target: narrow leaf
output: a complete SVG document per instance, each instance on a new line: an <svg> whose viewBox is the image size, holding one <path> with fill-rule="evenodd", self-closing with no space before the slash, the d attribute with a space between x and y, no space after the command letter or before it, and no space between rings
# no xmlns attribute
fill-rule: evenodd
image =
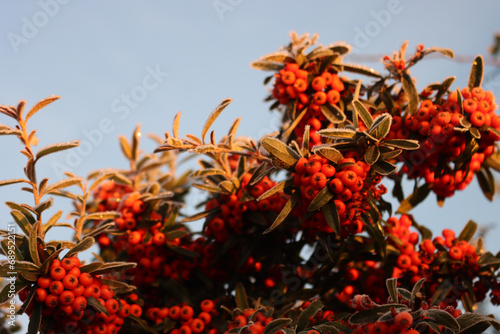
<svg viewBox="0 0 500 334"><path fill-rule="evenodd" d="M406 71L403 72L402 82L403 88L406 94L408 99L408 103L407 112L410 116L415 114L418 110L419 102L418 93L416 88L411 77L410 77Z"/></svg>
<svg viewBox="0 0 500 334"><path fill-rule="evenodd" d="M372 125L369 130L369 134L375 137L379 141L387 135L390 129L392 121L392 118L390 114L386 113L383 114L378 116L374 119L374 120Z"/></svg>
<svg viewBox="0 0 500 334"><path fill-rule="evenodd" d="M293 179L290 179L282 181L261 195L257 199L257 201L260 201L269 197L284 189L293 185L294 183Z"/></svg>
<svg viewBox="0 0 500 334"><path fill-rule="evenodd" d="M110 263L105 263L100 267L92 272L92 274L96 275L107 274L114 272L121 272L136 267L137 263L127 262L108 262Z"/></svg>
<svg viewBox="0 0 500 334"><path fill-rule="evenodd" d="M399 303L399 301L397 289L397 278L390 278L386 280L386 285L388 293L391 298L393 303Z"/></svg>
<svg viewBox="0 0 500 334"><path fill-rule="evenodd" d="M31 230L29 234L29 252L34 264L40 267L42 264L39 257L38 250L38 242L37 238L38 234L38 225L36 222L34 225L33 223Z"/></svg>
<svg viewBox="0 0 500 334"><path fill-rule="evenodd" d="M270 155L274 158L273 161L279 166L285 169L291 169L295 165L299 158L298 154L289 147L284 143L277 139L269 137L266 137L261 140L263 146Z"/></svg>
<svg viewBox="0 0 500 334"><path fill-rule="evenodd" d="M337 106L329 103L328 102L320 106L321 111L322 113L327 119L329 121L333 124L337 124L345 121L346 120L346 116L342 110Z"/></svg>
<svg viewBox="0 0 500 334"><path fill-rule="evenodd" d="M239 282L239 283L236 284L235 291L235 299L237 307L242 310L246 310L246 309L250 308L248 302L246 293L243 284Z"/></svg>
<svg viewBox="0 0 500 334"><path fill-rule="evenodd" d="M27 334L34 334L38 333L41 325L42 315L42 303L33 303L35 304L31 314L29 318L29 322L27 332Z"/></svg>
<svg viewBox="0 0 500 334"><path fill-rule="evenodd" d="M475 59L472 65L471 70L469 75L468 86L471 90L476 87L480 87L483 79L484 66L484 62L482 56L478 55Z"/></svg>
<svg viewBox="0 0 500 334"><path fill-rule="evenodd" d="M343 155L336 149L332 147L316 146L311 150L315 153L319 155L329 160L335 164L337 164L343 159Z"/></svg>
<svg viewBox="0 0 500 334"><path fill-rule="evenodd" d="M337 138L354 138L356 134L357 133L353 130L344 128L345 129L324 129L317 131L318 134L324 137L332 138L336 139Z"/></svg>
<svg viewBox="0 0 500 334"><path fill-rule="evenodd" d="M293 319L287 318L281 318L273 320L267 324L264 330L263 334L274 334L278 332L290 324L291 324L292 320Z"/></svg>
<svg viewBox="0 0 500 334"><path fill-rule="evenodd" d="M206 134L210 128L213 123L220 114L232 101L232 99L228 98L226 98L219 104L211 114L207 120L202 130L201 139L204 144L204 142Z"/></svg>
<svg viewBox="0 0 500 334"><path fill-rule="evenodd" d="M107 316L109 316L108 309L107 311L106 307L101 304L98 300L91 296L87 298L87 301L88 305L92 306L94 309L101 313L103 313Z"/></svg>
<svg viewBox="0 0 500 334"><path fill-rule="evenodd" d="M125 136L119 136L118 138L120 143L120 147L124 155L128 160L132 160L132 150L130 145Z"/></svg>
<svg viewBox="0 0 500 334"><path fill-rule="evenodd" d="M418 149L420 145L419 144L417 140L403 139L392 139L383 141L385 145L405 150L413 150Z"/></svg>
<svg viewBox="0 0 500 334"><path fill-rule="evenodd" d="M255 61L250 64L251 67L258 70L271 71L278 71L282 69L283 68L283 64L279 64L267 61Z"/></svg>
<svg viewBox="0 0 500 334"><path fill-rule="evenodd" d="M120 218L121 217L121 213L116 211L107 211L103 212L97 212L89 214L83 217L84 220L103 220Z"/></svg>
<svg viewBox="0 0 500 334"><path fill-rule="evenodd" d="M494 178L492 174L489 169L483 166L481 168L476 174L479 184L483 193L488 200L493 201L493 200L495 193L496 187Z"/></svg>
<svg viewBox="0 0 500 334"><path fill-rule="evenodd" d="M444 310L436 309L431 309L424 311L424 316L434 321L440 325L448 328L454 331L458 331L460 330L460 326L459 324L451 314Z"/></svg>
<svg viewBox="0 0 500 334"><path fill-rule="evenodd" d="M90 248L93 246L95 241L93 237L85 237L78 243L72 248L68 251L64 257L64 258L68 258L72 256L73 255L77 254Z"/></svg>
<svg viewBox="0 0 500 334"><path fill-rule="evenodd" d="M324 186L318 193L313 200L312 200L307 209L310 212L314 212L318 210L327 204L334 196L333 192L330 190L329 186Z"/></svg>
<svg viewBox="0 0 500 334"><path fill-rule="evenodd" d="M465 227L462 230L459 236L458 235L458 240L461 240L470 241L476 232L478 227L477 223L471 220L469 220Z"/></svg>
<svg viewBox="0 0 500 334"><path fill-rule="evenodd" d="M53 153L65 150L72 148L77 147L81 144L79 140L74 140L74 141L63 143L52 144L44 147L39 150L36 154L36 160L38 160L44 156Z"/></svg>
<svg viewBox="0 0 500 334"><path fill-rule="evenodd" d="M414 207L423 201L429 194L431 190L431 186L430 185L426 183L415 190L416 191L409 196L402 202L401 203L397 211L397 213L405 214L409 212Z"/></svg>
<svg viewBox="0 0 500 334"><path fill-rule="evenodd" d="M375 163L376 163L380 156L380 151L378 146L374 145L368 147L364 155L364 159L367 164L372 165Z"/></svg>
<svg viewBox="0 0 500 334"><path fill-rule="evenodd" d="M352 103L355 114L359 115L364 124L368 129L371 128L371 127L373 123L373 119L370 113L366 107L358 100L353 100Z"/></svg>
<svg viewBox="0 0 500 334"><path fill-rule="evenodd" d="M340 234L340 220L338 210L333 200L331 200L328 204L321 207L321 209L326 221L329 226L336 234Z"/></svg>
<svg viewBox="0 0 500 334"><path fill-rule="evenodd" d="M81 184L82 180L82 178L78 177L72 177L54 183L46 187L44 194L49 194L61 189L69 187L75 185Z"/></svg>
<svg viewBox="0 0 500 334"><path fill-rule="evenodd" d="M0 187L3 186L13 184L20 183L22 182L29 183L29 181L24 179L10 179L8 180L4 180L0 181Z"/></svg>
<svg viewBox="0 0 500 334"><path fill-rule="evenodd" d="M26 116L25 121L26 121L37 112L44 107L49 104L59 99L61 97L57 96L53 96L48 98L43 99L40 101L34 106L31 109Z"/></svg>
<svg viewBox="0 0 500 334"><path fill-rule="evenodd" d="M310 304L306 309L302 311L299 317L297 322L296 331L299 332L307 328L311 318L314 318L317 313L324 307L323 303L319 300L315 300L310 303Z"/></svg>
<svg viewBox="0 0 500 334"><path fill-rule="evenodd" d="M11 210L11 216L13 217L17 224L22 230L26 236L29 236L32 228L32 226L24 214L17 210Z"/></svg>
<svg viewBox="0 0 500 334"><path fill-rule="evenodd" d="M263 233L265 234L270 232L280 225L287 217L297 204L300 197L300 192L296 191L289 199L278 216L276 218L272 225Z"/></svg>

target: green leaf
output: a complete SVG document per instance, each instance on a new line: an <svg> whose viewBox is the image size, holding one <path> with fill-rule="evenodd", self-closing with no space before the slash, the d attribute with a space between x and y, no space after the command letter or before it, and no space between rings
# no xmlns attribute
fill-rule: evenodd
<svg viewBox="0 0 500 334"><path fill-rule="evenodd" d="M327 159L335 164L338 164L343 158L343 156L340 151L332 147L321 146L317 146L313 147L312 152L321 156Z"/></svg>
<svg viewBox="0 0 500 334"><path fill-rule="evenodd" d="M454 285L450 278L447 277L441 282L435 290L431 298L432 302L432 305L437 305L443 300L444 300L451 290L453 289Z"/></svg>
<svg viewBox="0 0 500 334"><path fill-rule="evenodd" d="M29 234L29 252L34 264L40 267L42 263L41 263L38 252L38 242L37 238L38 234L38 225L37 223L33 224L33 225Z"/></svg>
<svg viewBox="0 0 500 334"><path fill-rule="evenodd" d="M95 228L90 231L86 234L85 233L84 238L87 237L94 237L100 234L101 233L113 228L116 224L113 222L108 222L110 223L103 224L97 228Z"/></svg>
<svg viewBox="0 0 500 334"><path fill-rule="evenodd" d="M389 175L393 173L397 170L397 167L393 164L386 161L382 161L379 159L376 163L372 165L372 169L379 174L384 175Z"/></svg>
<svg viewBox="0 0 500 334"><path fill-rule="evenodd" d="M431 185L426 183L415 190L416 191L409 196L402 202L401 203L397 211L397 213L404 214L408 213L413 208L424 200L429 194L431 190Z"/></svg>
<svg viewBox="0 0 500 334"><path fill-rule="evenodd" d="M190 258L194 258L199 257L199 254L196 252L180 246L175 245L171 243L167 243L167 245L171 250L180 255Z"/></svg>
<svg viewBox="0 0 500 334"><path fill-rule="evenodd" d="M395 303L399 303L399 301L397 289L397 278L388 278L390 279L386 279L386 284L387 290L394 304Z"/></svg>
<svg viewBox="0 0 500 334"><path fill-rule="evenodd" d="M487 327L481 330L471 331L467 331L481 324L485 324L494 326L496 330L500 330L500 322L491 316L485 315L478 313L465 313L461 315L455 320L459 323L461 333L479 333L486 329Z"/></svg>
<svg viewBox="0 0 500 334"><path fill-rule="evenodd" d="M87 301L88 305L92 306L94 309L101 313L103 313L107 316L109 316L108 309L107 311L106 307L101 304L100 303L98 300L91 296L87 298Z"/></svg>
<svg viewBox="0 0 500 334"><path fill-rule="evenodd" d="M373 123L370 128L368 133L373 136L379 141L383 138L389 133L392 121L392 117L389 113L385 113L383 114L378 116L374 119Z"/></svg>
<svg viewBox="0 0 500 334"><path fill-rule="evenodd" d="M202 132L201 137L202 142L204 143L206 134L210 128L213 123L220 114L232 101L233 100L229 98L225 98L227 99L222 100L220 104L216 107L209 117L204 125Z"/></svg>
<svg viewBox="0 0 500 334"><path fill-rule="evenodd" d="M410 116L415 114L418 110L419 106L419 99L417 90L411 78L405 70L403 73L402 82L403 88L407 96L408 100L408 106L406 111Z"/></svg>
<svg viewBox="0 0 500 334"><path fill-rule="evenodd" d="M391 140L387 140L383 141L383 144L386 145L405 150L414 150L419 148L420 146L417 140L403 139L389 139Z"/></svg>
<svg viewBox="0 0 500 334"><path fill-rule="evenodd" d="M224 170L213 168L205 168L207 169L202 169L191 173L189 176L195 178L193 177L198 177L214 175L227 175L227 174Z"/></svg>
<svg viewBox="0 0 500 334"><path fill-rule="evenodd" d="M353 109L355 117L359 115L359 116L368 130L372 126L373 122L373 118L367 108L358 100L354 100L352 101Z"/></svg>
<svg viewBox="0 0 500 334"><path fill-rule="evenodd" d="M25 217L31 225L35 223L36 219L33 215L33 211L34 211L31 207L24 205L26 204L20 205L16 203L7 201L5 203L10 209L20 211Z"/></svg>
<svg viewBox="0 0 500 334"><path fill-rule="evenodd" d="M265 327L263 334L274 334L278 332L290 324L291 324L292 320L293 319L287 318L281 318L270 321Z"/></svg>
<svg viewBox="0 0 500 334"><path fill-rule="evenodd" d="M27 332L27 334L34 334L38 333L41 325L42 315L42 303L35 303L34 307L31 314L29 318L29 322Z"/></svg>
<svg viewBox="0 0 500 334"><path fill-rule="evenodd" d="M297 332L299 332L307 328L308 325L310 321L309 319L314 318L315 315L324 307L323 303L319 300L313 300L306 309L302 311L297 321L296 333Z"/></svg>
<svg viewBox="0 0 500 334"><path fill-rule="evenodd" d="M283 64L279 64L267 61L255 61L250 64L250 66L254 69L268 71L278 71L282 69L283 68Z"/></svg>
<svg viewBox="0 0 500 334"><path fill-rule="evenodd" d="M492 174L489 169L484 166L482 166L480 170L476 173L477 179L483 193L488 200L493 201L493 200L495 193L496 187L494 178Z"/></svg>
<svg viewBox="0 0 500 334"><path fill-rule="evenodd" d="M32 228L32 226L24 214L17 210L11 210L11 215L14 219L19 227L22 229L23 233L27 236L29 236Z"/></svg>
<svg viewBox="0 0 500 334"><path fill-rule="evenodd" d="M114 272L121 272L136 267L137 263L127 262L107 262L109 263L105 263L97 269L93 270L92 274L94 275L98 275L107 274Z"/></svg>
<svg viewBox="0 0 500 334"><path fill-rule="evenodd" d="M444 94L447 93L453 82L455 81L456 77L449 77L445 79L439 87L439 89L437 93L436 94L434 101L435 104L439 104L441 103L441 99Z"/></svg>
<svg viewBox="0 0 500 334"><path fill-rule="evenodd" d="M261 57L260 60L273 62L277 63L294 62L295 62L295 59L289 51L284 50L280 50Z"/></svg>
<svg viewBox="0 0 500 334"><path fill-rule="evenodd" d="M378 146L374 145L368 147L364 155L364 159L367 164L372 165L375 163L376 163L380 156L380 151Z"/></svg>
<svg viewBox="0 0 500 334"><path fill-rule="evenodd" d="M317 133L322 136L324 137L337 139L338 138L354 138L356 134L357 133L353 130L345 128L341 129L326 129L318 130Z"/></svg>
<svg viewBox="0 0 500 334"><path fill-rule="evenodd" d="M472 65L471 70L469 75L468 86L471 90L476 87L480 87L483 79L484 66L484 62L482 56L478 55L475 59Z"/></svg>
<svg viewBox="0 0 500 334"><path fill-rule="evenodd" d="M289 199L285 205L282 210L276 218L273 223L269 228L264 231L264 234L268 233L275 229L277 227L284 221L297 204L300 197L300 192L296 190Z"/></svg>
<svg viewBox="0 0 500 334"><path fill-rule="evenodd" d="M121 217L121 213L117 211L105 211L103 212L97 212L89 214L85 216L83 216L83 219L87 221L92 220L99 220L116 219Z"/></svg>
<svg viewBox="0 0 500 334"><path fill-rule="evenodd" d="M16 279L14 283L14 288L15 289L11 290L11 284L6 284L3 288L0 293L0 305L13 298L19 291L33 283L19 279Z"/></svg>
<svg viewBox="0 0 500 334"><path fill-rule="evenodd" d="M471 220L469 220L465 227L462 230L459 236L458 235L458 240L461 240L470 241L476 232L478 227L477 223Z"/></svg>
<svg viewBox="0 0 500 334"><path fill-rule="evenodd" d="M459 324L451 314L444 310L436 309L429 309L427 310L422 314L435 322L439 325L446 327L456 332L460 330L460 326Z"/></svg>
<svg viewBox="0 0 500 334"><path fill-rule="evenodd" d="M334 196L333 192L330 189L328 185L327 185L320 190L308 206L307 211L312 212L314 212L318 210L327 204Z"/></svg>
<svg viewBox="0 0 500 334"><path fill-rule="evenodd" d="M282 181L261 195L257 199L257 201L260 201L267 198L288 187L293 186L294 182L293 179L290 179Z"/></svg>
<svg viewBox="0 0 500 334"><path fill-rule="evenodd" d="M81 144L79 140L74 140L74 141L63 143L52 144L44 147L38 150L36 154L36 161L37 161L44 156L54 153L72 148L77 147Z"/></svg>
<svg viewBox="0 0 500 334"><path fill-rule="evenodd" d="M243 284L239 282L239 283L236 284L235 291L235 299L237 307L242 310L246 310L246 309L250 308L248 302L246 293Z"/></svg>
<svg viewBox="0 0 500 334"><path fill-rule="evenodd" d="M68 258L78 253L86 250L90 248L94 245L95 241L96 240L92 237L85 237L72 248L68 251L64 257L64 258Z"/></svg>
<svg viewBox="0 0 500 334"><path fill-rule="evenodd" d="M351 333L352 329L349 327L341 323L337 322L329 321L331 322L328 322L313 326L313 328L317 330L322 334L328 334L347 333Z"/></svg>
<svg viewBox="0 0 500 334"><path fill-rule="evenodd" d="M344 71L365 75L377 78L382 78L382 76L376 71L374 69L363 66L352 64L336 64L342 67Z"/></svg>
<svg viewBox="0 0 500 334"><path fill-rule="evenodd" d="M321 209L326 221L329 226L337 235L340 234L340 220L338 211L336 206L334 200L331 200L328 204L321 207Z"/></svg>
<svg viewBox="0 0 500 334"><path fill-rule="evenodd" d="M33 106L26 116L25 121L28 121L29 117L30 118L37 112L47 105L59 99L61 97L57 96L53 96L48 98L43 99Z"/></svg>
<svg viewBox="0 0 500 334"><path fill-rule="evenodd" d="M478 264L481 266L492 266L500 264L500 258L495 257L491 252L485 252L478 260Z"/></svg>
<svg viewBox="0 0 500 334"><path fill-rule="evenodd" d="M45 188L44 194L49 194L61 189L69 187L75 185L81 185L82 179L83 178L77 177L71 177L54 183L50 185Z"/></svg>
<svg viewBox="0 0 500 334"><path fill-rule="evenodd" d="M362 325L368 323L375 323L381 315L385 314L393 309L397 311L408 310L407 306L400 304L386 304L381 306L375 307L371 309L360 311L354 314L349 318L349 322L353 325Z"/></svg>
<svg viewBox="0 0 500 334"><path fill-rule="evenodd" d="M8 180L4 180L0 181L0 187L3 186L13 184L25 182L26 183L31 183L27 180L23 179L10 179Z"/></svg>
<svg viewBox="0 0 500 334"><path fill-rule="evenodd" d="M427 278L423 278L421 279L415 283L411 292L410 307L414 306L413 305L417 294L420 290L423 284L425 283L426 279Z"/></svg>
<svg viewBox="0 0 500 334"><path fill-rule="evenodd" d="M101 262L93 262L82 266L79 268L82 273L92 273L100 268L105 264Z"/></svg>
<svg viewBox="0 0 500 334"><path fill-rule="evenodd" d="M269 137L266 137L261 140L262 145L270 155L274 158L273 161L279 166L287 170L291 169L295 165L299 158L298 154L289 147L284 143L277 139Z"/></svg>
<svg viewBox="0 0 500 334"><path fill-rule="evenodd" d="M433 47L431 48L425 49L422 53L422 55L426 55L431 53L438 52L448 57L453 59L454 58L454 54L453 50L447 48Z"/></svg>
<svg viewBox="0 0 500 334"><path fill-rule="evenodd" d="M337 106L331 104L327 102L319 107L322 113L327 119L327 120L333 124L337 124L345 121L346 120L346 116L342 110Z"/></svg>
<svg viewBox="0 0 500 334"><path fill-rule="evenodd" d="M47 222L43 224L43 234L44 234L53 226L54 226L61 217L63 213L62 209L61 211L57 211Z"/></svg>

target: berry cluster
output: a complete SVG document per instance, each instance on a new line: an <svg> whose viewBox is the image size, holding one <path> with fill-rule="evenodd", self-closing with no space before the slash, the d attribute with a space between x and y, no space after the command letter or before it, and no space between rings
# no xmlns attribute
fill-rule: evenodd
<svg viewBox="0 0 500 334"><path fill-rule="evenodd" d="M271 180L266 175L262 180L251 186L249 185L252 175L248 173L243 175L240 186L235 193L228 195L222 194L209 200L206 205L205 209L210 210L218 207L220 210L213 218L207 219L204 231L206 236L214 238L215 241L221 243L227 241L233 234L255 234L258 224L248 224L243 217L247 212L255 214L259 213L264 215L268 212L279 213L285 204L287 199L283 192L278 192L267 198L260 201L255 200L260 196L270 189L274 187L277 183Z"/></svg>
<svg viewBox="0 0 500 334"><path fill-rule="evenodd" d="M397 108L390 131L386 139L405 139L409 138L418 140L421 146L417 151L408 152L400 157L405 162L400 172L407 174L409 178L425 178L426 182L433 185L432 189L439 197L451 197L456 190L463 190L472 181L474 174L480 170L484 160L495 151L494 143L500 139L490 128L500 131L500 117L494 113L497 107L493 93L477 87L471 90L467 88L462 89L459 97L457 92L451 93L445 101L437 104L428 99L422 101L417 112L411 116L401 116L401 108ZM471 136L467 131L475 131L479 148L470 154L469 158L459 164L455 163L455 169L450 166L450 162L456 162L467 153L466 148L471 142Z"/></svg>
<svg viewBox="0 0 500 334"><path fill-rule="evenodd" d="M293 176L294 185L300 190L301 198L295 214L302 218L306 215L309 205L323 188L328 187L334 195L334 201L340 219L341 231L341 236L346 237L350 234L356 234L364 231L364 225L359 216L370 209L367 199L370 195L378 199L385 192L385 188L381 185L377 187L380 177L369 177L370 166L362 161L351 158L344 158L336 165L327 159L317 155L312 155L308 158L300 158L295 166L295 172ZM333 232L326 222L322 213L318 212L302 222L302 226L308 235L313 236L320 231Z"/></svg>
<svg viewBox="0 0 500 334"><path fill-rule="evenodd" d="M36 283L35 300L43 304L42 309L43 321L51 323L52 329L57 330L71 327L75 328L80 327L85 329L87 333L101 333L105 334L116 333L121 329L125 319L130 315L138 317L142 314L142 308L129 298L130 304L124 299L116 297L110 286L102 282L99 276L80 271L81 264L77 257L69 257L62 260L54 259L51 263L49 271L46 275L39 277ZM104 307L108 314L100 311L91 305L91 299ZM27 310L28 316L34 304L32 302Z"/></svg>
<svg viewBox="0 0 500 334"><path fill-rule="evenodd" d="M292 99L297 101L296 107L299 112L307 108L307 109L294 130L297 141L300 145L303 139L304 131L306 125L310 125L309 140L309 144L310 148L321 143L321 138L317 131L322 128L331 126L322 112L321 107L326 104L333 105L337 105L341 99L341 95L345 88L344 82L340 78L337 73L331 66L326 70L321 73L318 73L316 62L311 62L303 69L296 63L286 63L283 69L275 74L276 79L272 93L274 98L282 105L287 105Z"/></svg>
<svg viewBox="0 0 500 334"><path fill-rule="evenodd" d="M215 303L211 300L207 299L200 302L200 310L196 316L194 308L185 303L168 307L151 307L146 310L146 318L155 324L161 324L168 320L171 322L169 333L174 334L198 334L204 332L210 334L220 333L212 323L212 316L216 316Z"/></svg>

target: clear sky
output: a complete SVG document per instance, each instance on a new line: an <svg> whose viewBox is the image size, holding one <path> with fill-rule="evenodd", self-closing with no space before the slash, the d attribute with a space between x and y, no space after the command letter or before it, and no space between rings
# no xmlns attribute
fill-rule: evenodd
<svg viewBox="0 0 500 334"><path fill-rule="evenodd" d="M392 53L407 39L411 50L418 44L451 48L468 63L434 58L420 63L413 71L419 89L430 83L452 76L458 76L453 87L466 85L472 59L478 54L486 55L494 34L500 30L498 1L423 1L401 0L379 1L289 1L257 0L111 1L40 0L36 1L0 1L0 104L12 105L25 98L29 107L41 99L55 94L63 97L32 118L30 127L38 129L39 146L81 138L83 146L75 153L62 152L40 163L39 176L57 181L63 169L84 176L93 170L106 167L127 167L118 147L118 135L129 136L139 122L144 133L162 134L170 129L174 115L182 110L180 132L199 134L207 116L222 99L230 96L234 101L214 124L215 134L224 135L235 117L243 117L239 134L257 137L277 129L278 115L270 113L263 99L267 94L262 82L267 73L250 69L249 63L287 43L290 31L319 33L322 45L342 40L354 47L354 54L346 60L354 62L362 55L375 55L375 61L365 65L381 69L377 56ZM475 181L472 185L449 200L440 209L430 197L413 212L418 221L436 231L449 227L459 231L470 218L492 229L486 238L486 247L495 252L500 251L500 208L498 198L491 204L485 199ZM25 159L19 152L20 146L14 138L0 137L0 179L21 177ZM31 202L31 198L20 191L20 186L0 187L0 202L11 201ZM487 65L483 86L500 96L500 69ZM0 226L11 220L7 206L0 205ZM56 198L56 209L71 209L70 202ZM144 138L143 148L151 152L156 144ZM13 125L4 116L0 123Z"/></svg>

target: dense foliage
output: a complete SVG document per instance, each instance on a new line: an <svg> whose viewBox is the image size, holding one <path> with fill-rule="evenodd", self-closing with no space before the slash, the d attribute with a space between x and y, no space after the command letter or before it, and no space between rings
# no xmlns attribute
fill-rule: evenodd
<svg viewBox="0 0 500 334"><path fill-rule="evenodd" d="M481 238L474 238L478 225L470 220L459 234L448 228L436 237L408 212L433 192L440 204L477 178L486 197L492 201L495 189L492 170L500 171L500 156L497 143L500 138L500 118L493 93L482 89L483 59L479 55L472 65L467 88L452 88L454 76L428 86L419 93L409 71L427 55L435 52L453 58L452 50L417 46L413 55L407 57L407 45L383 59L384 73L342 61L351 48L346 44L316 45L317 36L291 34L290 44L252 63L253 68L272 72L264 81L270 88L270 109L282 117L281 129L258 140L236 136L240 118L231 125L227 134L217 140L210 126L232 100L223 100L207 119L200 136L179 134L180 113L175 116L172 132L166 132L152 154L140 151L140 127L136 128L130 140L120 136L120 147L130 166L127 170L101 169L83 178L67 172L65 179L55 182L37 176L36 164L44 156L79 146L79 141L49 145L35 150L37 137L27 124L33 115L59 97L46 98L26 112L24 100L16 106L0 106L0 111L15 125L0 125L0 134L17 136L22 144L22 154L26 157L25 178L0 181L0 186L19 184L33 195L33 204L6 202L15 223L2 231L0 272L4 286L0 294L3 330L12 330L13 313L30 315L29 333L119 333L226 334L429 333L479 333L491 326L500 331L500 322L492 316L474 312L481 301L500 304L500 254L495 255L485 250ZM54 205L53 195L70 198L75 208L64 220L62 210L47 218L45 212ZM180 155L199 155L199 169L179 173ZM46 233L56 226L72 230L73 240L49 240ZM189 203L188 193L193 186L207 194L202 203ZM99 250L94 262L86 262L77 256L96 244ZM415 181L414 193L404 197L402 183L406 179ZM386 199L388 190L401 203L395 214ZM204 220L202 231L191 231L188 222ZM197 207L198 214L185 216L183 206ZM17 305L14 296L18 295L23 305Z"/></svg>

